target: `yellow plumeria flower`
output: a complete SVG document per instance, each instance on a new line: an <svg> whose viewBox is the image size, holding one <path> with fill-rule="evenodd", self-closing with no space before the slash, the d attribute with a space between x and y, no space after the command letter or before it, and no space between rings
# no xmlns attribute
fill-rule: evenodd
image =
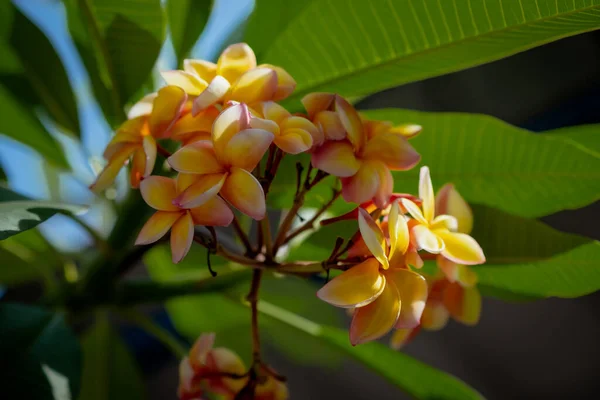
<svg viewBox="0 0 600 400"><path fill-rule="evenodd" d="M174 199L194 182L194 177L184 174L180 174L177 180L159 176L152 176L143 180L140 185L141 194L146 203L158 211L144 224L136 240L136 244L140 245L153 243L160 239L171 229L171 235L170 240L173 262L177 263L183 259L188 252L192 244L194 235L194 225L215 226L227 226L233 221L233 214L225 201L216 195L200 206L188 208L174 205Z"/></svg>
<svg viewBox="0 0 600 400"><path fill-rule="evenodd" d="M259 102L272 100L277 101L287 97L295 90L296 83L290 75L282 68L266 64L257 66L255 54L247 44L243 43L232 44L224 50L216 64L207 61L190 59L184 60L184 70L163 71L161 75L168 85L176 85L185 90L188 95L194 98L193 103L192 114L195 115L209 107L218 104L222 105L229 101L234 101L252 104Z"/></svg>
<svg viewBox="0 0 600 400"><path fill-rule="evenodd" d="M273 140L273 134L267 130L251 128L251 117L248 107L244 104L235 104L221 112L213 124L211 135L211 141L199 140L181 148L168 159L169 164L179 172L193 175L196 181L174 199L174 205L185 208L197 207L219 194L240 211L257 220L264 218L266 211L265 196L261 185L251 172L258 164Z"/></svg>
<svg viewBox="0 0 600 400"><path fill-rule="evenodd" d="M420 172L419 195L422 201L421 208L410 200L405 198L401 199L403 206L414 219L411 231L411 237L416 247L433 254L440 254L446 258L457 263L468 265L480 264L485 262L485 256L479 244L467 234L456 232L458 225L457 219L449 215L441 215L435 216L435 199L428 167L424 166Z"/></svg>
<svg viewBox="0 0 600 400"><path fill-rule="evenodd" d="M313 150L311 161L313 166L342 179L342 196L347 201L360 204L373 200L378 207L383 208L388 204L393 190L393 179L390 170L407 170L415 166L420 161L420 156L408 142L404 136L386 131L378 131L376 135L369 136L358 113L350 103L339 95L319 93L304 96L303 101L309 116L322 131L326 142Z"/></svg>
<svg viewBox="0 0 600 400"><path fill-rule="evenodd" d="M386 334L394 327L403 328L418 326L427 296L427 285L424 278L406 267L405 255L409 247L409 231L406 219L399 211L398 202L393 202L388 218L389 246L383 232L369 214L361 208L359 212L359 230L366 245L373 256L365 261L349 269L333 279L317 292L318 297L335 306L355 309L350 329L350 341L354 345L376 339Z"/></svg>
<svg viewBox="0 0 600 400"><path fill-rule="evenodd" d="M137 188L141 180L151 174L155 163L157 151L156 139L164 138L168 135L182 113L187 97L186 93L181 88L174 86L167 86L158 91L156 95L148 96L132 109L129 115L130 119L121 126L107 147L104 153L104 158L108 161L106 167L101 171L96 180L89 188L94 191L99 192L105 190L113 183L118 173L128 160L132 157L131 180L131 186Z"/></svg>

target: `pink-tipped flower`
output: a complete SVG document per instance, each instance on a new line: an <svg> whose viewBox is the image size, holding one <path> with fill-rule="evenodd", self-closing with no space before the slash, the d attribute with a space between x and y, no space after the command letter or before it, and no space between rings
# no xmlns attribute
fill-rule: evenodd
<svg viewBox="0 0 600 400"><path fill-rule="evenodd" d="M402 134L394 133L387 129L383 129L371 123L365 123L351 104L341 96L324 93L313 93L303 98L303 102L310 118L322 132L325 140L323 144L313 150L311 162L313 166L342 179L344 200L361 204L371 200L382 209L387 204L393 191L393 179L390 170L407 170L415 166L420 161L420 156Z"/></svg>
<svg viewBox="0 0 600 400"><path fill-rule="evenodd" d="M359 213L359 229L365 244L372 256L333 279L317 292L318 297L333 305L344 308L355 308L350 331L350 340L353 345L377 339L394 328L410 328L418 326L427 296L427 284L423 277L407 268L405 256L409 247L409 229L405 218L401 213L397 202L393 202L388 219L389 245L382 230L367 212L361 209Z"/></svg>
<svg viewBox="0 0 600 400"><path fill-rule="evenodd" d="M136 244L141 245L155 242L164 236L171 229L170 241L172 253L172 259L175 264L181 261L189 251L193 241L195 225L214 226L227 226L233 221L233 214L225 201L218 196L214 196L200 206L187 208L174 205L173 201L194 181L184 174L180 174L177 180L159 176L152 176L145 179L141 182L140 188L142 196L148 205L157 210L142 228L136 240Z"/></svg>
<svg viewBox="0 0 600 400"><path fill-rule="evenodd" d="M167 84L181 87L193 100L192 114L195 115L214 105L222 105L229 101L235 101L250 104L266 101L277 101L287 97L295 90L296 83L293 79L283 68L266 64L257 66L255 54L246 43L238 43L229 46L221 54L216 64L207 61L190 59L184 60L184 70L165 71L160 73Z"/></svg>
<svg viewBox="0 0 600 400"><path fill-rule="evenodd" d="M101 171L96 180L89 188L96 192L100 192L108 188L114 181L121 168L131 159L132 161L130 181L132 187L137 188L141 180L151 174L156 160L157 148L156 139L167 137L183 111L187 96L183 90L175 86L167 86L158 91L158 93L146 96L131 109L129 115L130 119L122 124L104 152L104 157L107 161L106 167Z"/></svg>
<svg viewBox="0 0 600 400"><path fill-rule="evenodd" d="M226 200L242 212L257 220L264 218L266 211L265 197L261 184L251 173L273 141L274 135L266 130L251 127L251 117L248 107L244 104L235 104L225 109L214 122L211 135L211 141L203 140L194 142L181 148L168 159L169 164L177 171L190 175L193 182L172 201L176 206L186 208L198 207L219 194Z"/></svg>

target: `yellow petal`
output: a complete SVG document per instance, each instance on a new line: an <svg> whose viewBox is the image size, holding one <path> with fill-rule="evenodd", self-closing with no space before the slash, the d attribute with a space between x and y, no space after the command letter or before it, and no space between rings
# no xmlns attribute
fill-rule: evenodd
<svg viewBox="0 0 600 400"><path fill-rule="evenodd" d="M229 349L220 347L217 347L209 352L207 359L207 365L211 370L226 373L242 375L247 371L242 361L239 356ZM227 389L234 393L238 392L243 388L246 383L246 379L221 378L221 383Z"/></svg>
<svg viewBox="0 0 600 400"><path fill-rule="evenodd" d="M215 196L207 201L207 202L198 207L190 209L191 214L195 225L212 226L228 226L232 221L234 216L232 211L224 200L218 196Z"/></svg>
<svg viewBox="0 0 600 400"><path fill-rule="evenodd" d="M412 201L406 198L401 198L400 200L402 205L413 218L421 224L428 225L428 222L425 218L420 208Z"/></svg>
<svg viewBox="0 0 600 400"><path fill-rule="evenodd" d="M184 90L189 96L197 96L201 93L208 87L208 83L195 74L179 70L174 70L170 71L163 71L160 73L162 77L168 85L176 86Z"/></svg>
<svg viewBox="0 0 600 400"><path fill-rule="evenodd" d="M228 143L225 149L225 161L230 165L250 171L252 171L260 161L272 142L274 137L272 133L262 129L246 129L234 135Z"/></svg>
<svg viewBox="0 0 600 400"><path fill-rule="evenodd" d="M196 75L206 82L210 82L216 75L217 65L211 62L203 60L185 59L183 63L184 71Z"/></svg>
<svg viewBox="0 0 600 400"><path fill-rule="evenodd" d="M318 129L312 122L305 118L297 116L291 116L285 119L281 124L281 132L284 132L294 130L299 130L306 131L311 137L311 145L317 141L321 140L321 135Z"/></svg>
<svg viewBox="0 0 600 400"><path fill-rule="evenodd" d="M387 255L387 246L385 236L379 227L372 218L368 212L361 208L360 208L358 217L359 229L362 237L366 245L374 256L381 264L386 270L389 266Z"/></svg>
<svg viewBox="0 0 600 400"><path fill-rule="evenodd" d="M458 223L455 217L448 215L439 215L434 218L430 225L430 230L444 229L452 231L456 231L457 227L458 227Z"/></svg>
<svg viewBox="0 0 600 400"><path fill-rule="evenodd" d="M212 138L216 153L219 158L225 158L225 154L224 151L227 144L232 137L241 130L249 128L250 122L250 113L247 106L244 104L235 104L222 111L216 119L213 125L212 132Z"/></svg>
<svg viewBox="0 0 600 400"><path fill-rule="evenodd" d="M248 45L244 43L238 43L236 44L232 44L223 51L217 63L217 74L225 77L228 81L233 82L236 80L245 72L256 67L256 58L254 53Z"/></svg>
<svg viewBox="0 0 600 400"><path fill-rule="evenodd" d="M226 99L251 104L257 102L271 100L277 88L277 75L275 71L265 68L256 68L246 72L232 85L231 90Z"/></svg>
<svg viewBox="0 0 600 400"><path fill-rule="evenodd" d="M154 137L159 138L166 137L180 115L181 112L187 98L186 93L180 88L176 86L166 86L159 90L157 96L154 101L152 114L150 116L148 124L149 124L150 131Z"/></svg>
<svg viewBox="0 0 600 400"><path fill-rule="evenodd" d="M143 148L140 148L133 153L131 165L130 176L130 184L132 188L138 188L141 181L142 180L146 165L146 158L144 153Z"/></svg>
<svg viewBox="0 0 600 400"><path fill-rule="evenodd" d="M186 211L173 225L171 229L171 235L170 240L172 255L172 262L176 264L180 262L185 256L188 253L193 241L194 233L194 224L191 215Z"/></svg>
<svg viewBox="0 0 600 400"><path fill-rule="evenodd" d="M197 115L204 110L209 107L222 100L225 95L228 91L231 83L221 76L217 75L210 83L206 89L194 99L192 111L192 115Z"/></svg>
<svg viewBox="0 0 600 400"><path fill-rule="evenodd" d="M312 146L312 136L307 131L299 129L288 129L281 134L274 138L274 142L276 146L286 153L291 154L298 154L309 150Z"/></svg>
<svg viewBox="0 0 600 400"><path fill-rule="evenodd" d="M350 330L350 341L352 345L356 345L377 339L388 333L394 326L400 314L401 308L401 300L395 286L386 284L384 290L374 301L363 307L357 308L352 319Z"/></svg>
<svg viewBox="0 0 600 400"><path fill-rule="evenodd" d="M287 118L291 116L291 115L285 108L278 104L273 101L267 101L260 104L262 115L264 118L272 121L279 125Z"/></svg>
<svg viewBox="0 0 600 400"><path fill-rule="evenodd" d="M317 92L315 93L311 93L303 97L301 101L305 108L310 119L312 120L318 112L330 109L331 105L332 105L335 98L335 94L327 93L321 93Z"/></svg>
<svg viewBox="0 0 600 400"><path fill-rule="evenodd" d="M350 177L356 174L360 166L360 162L356 158L351 144L345 140L340 142L327 142L318 148L313 152L311 160L313 167L317 168L338 177Z"/></svg>
<svg viewBox="0 0 600 400"><path fill-rule="evenodd" d="M391 133L398 134L408 139L416 136L422 131L422 127L420 125L414 124L407 124L403 125L397 126L391 128L389 131Z"/></svg>
<svg viewBox="0 0 600 400"><path fill-rule="evenodd" d="M390 170L383 162L375 160L375 165L376 171L378 178L379 184L373 199L374 202L377 207L382 209L386 208L389 203L391 197L393 193L393 186L394 184L393 177ZM369 160L365 162L373 162L373 160Z"/></svg>
<svg viewBox="0 0 600 400"><path fill-rule="evenodd" d="M257 220L263 219L266 213L265 195L261 185L255 177L249 172L240 168L233 167L230 174L227 178L221 190L221 195L231 204L243 213Z"/></svg>
<svg viewBox="0 0 600 400"><path fill-rule="evenodd" d="M401 171L411 169L419 162L421 157L414 148L410 145L406 139L401 136L388 133L384 133L375 136L367 142L362 154L363 158L370 159L381 160L392 170Z"/></svg>
<svg viewBox="0 0 600 400"><path fill-rule="evenodd" d="M392 349L399 350L402 348L415 336L419 329L415 328L416 329L398 329L394 331L390 340L390 346Z"/></svg>
<svg viewBox="0 0 600 400"><path fill-rule="evenodd" d="M144 136L142 143L145 157L145 169L143 175L144 178L150 176L154 168L155 163L157 154L157 147L156 140L152 136L146 135L148 136Z"/></svg>
<svg viewBox="0 0 600 400"><path fill-rule="evenodd" d="M133 119L142 116L147 116L152 112L154 99L155 99L158 93L150 93L141 99L130 108L127 114L128 119Z"/></svg>
<svg viewBox="0 0 600 400"><path fill-rule="evenodd" d="M137 117L139 118L127 121L119 128L107 146L102 156L107 160L110 160L114 154L127 145L134 144L139 144L142 139L142 131L145 127L146 121L146 117ZM129 129L136 129L134 131Z"/></svg>
<svg viewBox="0 0 600 400"><path fill-rule="evenodd" d="M407 222L404 216L400 213L398 200L395 200L392 204L388 217L388 227L390 238L390 251L389 258L392 259L396 253L401 254L405 254L408 248L410 241L409 231Z"/></svg>
<svg viewBox="0 0 600 400"><path fill-rule="evenodd" d="M176 179L176 185L177 193L181 193L189 187L200 179L202 179L202 175L183 173L178 173Z"/></svg>
<svg viewBox="0 0 600 400"><path fill-rule="evenodd" d="M438 215L444 214L453 216L457 219L458 225L457 232L468 234L471 232L473 225L473 214L471 209L467 202L462 197L452 184L446 184L438 191L436 198L436 211Z"/></svg>
<svg viewBox="0 0 600 400"><path fill-rule="evenodd" d="M164 236L175 222L181 217L182 213L179 211L172 212L160 211L156 211L148 220L142 228L136 240L135 245L142 245L149 244L155 242Z"/></svg>
<svg viewBox="0 0 600 400"><path fill-rule="evenodd" d="M192 133L203 132L211 132L213 124L219 114L219 110L215 107L210 107L195 116L191 113L187 113L176 122L171 131L171 139L178 140L183 137Z"/></svg>
<svg viewBox="0 0 600 400"><path fill-rule="evenodd" d="M268 64L263 64L258 66L259 68L262 67L272 69L277 73L277 89L273 97L273 101L278 101L286 98L294 92L296 85L295 81L290 74L281 67L275 66Z"/></svg>
<svg viewBox="0 0 600 400"><path fill-rule="evenodd" d="M441 253L445 257L450 260L460 264L470 265L481 264L485 262L485 256L480 246L473 238L468 235L460 233L450 232L446 230L436 230L435 232L441 239L444 243L445 247Z"/></svg>
<svg viewBox="0 0 600 400"><path fill-rule="evenodd" d="M337 113L333 111L329 111L325 110L317 113L314 119L314 123L320 129L323 134L325 140L343 140L346 136L346 132Z"/></svg>
<svg viewBox="0 0 600 400"><path fill-rule="evenodd" d="M427 283L424 277L419 274L407 269L396 268L385 271L386 278L389 284L390 282L396 286L402 303L402 309L395 328L414 328L419 325L427 299L428 293Z"/></svg>
<svg viewBox="0 0 600 400"><path fill-rule="evenodd" d="M342 179L342 197L348 202L353 202L359 204L367 202L374 198L377 193L381 183L379 177L377 165L378 161L369 160L361 163L360 167L354 176L348 178Z"/></svg>
<svg viewBox="0 0 600 400"><path fill-rule="evenodd" d="M192 184L188 187L178 196L172 202L179 207L189 209L198 207L217 195L222 188L226 179L227 175L226 173L213 174L199 175L195 183Z"/></svg>
<svg viewBox="0 0 600 400"><path fill-rule="evenodd" d="M346 132L349 140L353 145L356 150L360 150L365 145L366 136L363 129L363 125L359 115L351 104L347 100L336 94L335 105L335 109Z"/></svg>
<svg viewBox="0 0 600 400"><path fill-rule="evenodd" d="M375 258L370 258L365 261L353 267L332 279L317 292L317 296L322 300L335 306L345 308L362 307L374 301L383 291L386 284L385 277L379 271L379 263Z"/></svg>
<svg viewBox="0 0 600 400"><path fill-rule="evenodd" d="M426 305L421 318L421 327L427 330L436 331L442 329L447 323L449 319L449 312L441 301L433 301L429 300Z"/></svg>
<svg viewBox="0 0 600 400"><path fill-rule="evenodd" d="M422 204L423 216L428 222L432 221L435 215L435 199L429 170L427 166L423 166L420 171L419 192L419 196L422 200Z"/></svg>
<svg viewBox="0 0 600 400"><path fill-rule="evenodd" d="M182 147L167 159L170 166L178 172L198 174L211 174L224 172L224 168L216 158L215 152L210 141L198 141Z"/></svg>
<svg viewBox="0 0 600 400"><path fill-rule="evenodd" d="M137 144L123 145L119 150L112 154L112 156L103 170L100 172L95 181L90 187L91 191L98 193L106 189L112 185L117 175L134 151L140 147Z"/></svg>
<svg viewBox="0 0 600 400"><path fill-rule="evenodd" d="M176 185L174 180L170 178L159 176L150 176L142 181L140 185L140 191L143 198L148 205L157 210L166 211L176 211L179 209L171 203L176 196Z"/></svg>
<svg viewBox="0 0 600 400"><path fill-rule="evenodd" d="M479 320L481 312L481 296L478 289L476 287L464 288L458 283L452 283L445 288L443 301L451 316L458 321L467 325L475 325Z"/></svg>
<svg viewBox="0 0 600 400"><path fill-rule="evenodd" d="M438 231L434 232L430 230L426 225L419 225L414 226L411 231L412 235L413 243L418 250L423 250L428 252L432 254L437 254L441 253L444 249L444 242L437 234Z"/></svg>

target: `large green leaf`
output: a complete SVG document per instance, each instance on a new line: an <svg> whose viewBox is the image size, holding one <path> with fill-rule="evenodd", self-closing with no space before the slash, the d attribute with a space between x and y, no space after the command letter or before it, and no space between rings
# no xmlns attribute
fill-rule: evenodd
<svg viewBox="0 0 600 400"><path fill-rule="evenodd" d="M39 28L20 12L15 9L10 42L24 70L24 74L28 79L48 114L63 128L73 134L79 136L80 131L77 105L67 74L60 59L50 42Z"/></svg>
<svg viewBox="0 0 600 400"><path fill-rule="evenodd" d="M184 58L186 58L202 32L208 20L211 8L212 0L169 0L167 3L167 12L172 41L178 61L178 65L181 65Z"/></svg>
<svg viewBox="0 0 600 400"><path fill-rule="evenodd" d="M590 124L588 125L583 125L561 128L544 132L544 134L557 135L572 140L600 157L600 124Z"/></svg>
<svg viewBox="0 0 600 400"><path fill-rule="evenodd" d="M159 0L140 1L136 0L64 0L67 10L70 31L80 54L89 73L95 95L109 121L116 124L124 118L124 106L147 80L158 56L165 36L164 14Z"/></svg>
<svg viewBox="0 0 600 400"><path fill-rule="evenodd" d="M325 0L312 2L287 23L286 28L275 37L260 37L270 44L264 54L264 61L284 67L298 82L297 90L289 101L295 104L307 93L315 91L333 91L349 97L362 96L402 84L463 69L502 58L521 51L558 39L599 28L600 0L586 0L566 1L544 0L533 1L517 0L460 2L435 0L403 1ZM264 9L267 15L254 17L265 24L274 7L261 7L259 2L257 13ZM280 1L274 3L286 5L290 2Z"/></svg>
<svg viewBox="0 0 600 400"><path fill-rule="evenodd" d="M434 188L449 182L454 183L462 195L470 202L491 206L518 216L535 217L546 215L560 210L578 208L591 203L600 198L600 157L584 150L578 145L559 136L536 134L510 125L490 116L455 113L430 113L396 109L369 110L366 114L372 118L391 121L395 123L409 122L423 125L423 133L410 141L422 156L422 164L430 167ZM417 193L419 167L410 171L394 173L395 191Z"/></svg>
<svg viewBox="0 0 600 400"><path fill-rule="evenodd" d="M29 281L42 278L48 278L59 268L63 265L62 261L58 254L36 229L31 229L18 235L11 236L10 238L0 241L0 284L9 286L16 285Z"/></svg>
<svg viewBox="0 0 600 400"><path fill-rule="evenodd" d="M36 117L33 111L22 104L14 97L6 87L0 84L0 109L2 109L2 118L0 118L0 134L4 134L11 138L32 148L48 161L54 163L57 167L68 169L69 165L65 157L62 149L58 142L53 138Z"/></svg>
<svg viewBox="0 0 600 400"><path fill-rule="evenodd" d="M10 365L5 364L0 375L3 396L7 398L15 398L43 400L64 400L74 398L79 391L81 371L81 357L79 345L76 338L67 326L63 315L53 313L37 307L15 304L1 304L0 309L0 344L1 364L10 362Z"/></svg>
<svg viewBox="0 0 600 400"><path fill-rule="evenodd" d="M136 362L119 336L111 327L108 318L104 315L100 315L95 324L86 334L82 341L84 360L81 388L81 392L78 398L82 400L141 400L145 398L144 384Z"/></svg>
<svg viewBox="0 0 600 400"><path fill-rule="evenodd" d="M58 212L77 213L85 211L88 208L84 206L45 201L38 201L32 200L4 188L0 187L0 241L21 232L33 228L51 217Z"/></svg>

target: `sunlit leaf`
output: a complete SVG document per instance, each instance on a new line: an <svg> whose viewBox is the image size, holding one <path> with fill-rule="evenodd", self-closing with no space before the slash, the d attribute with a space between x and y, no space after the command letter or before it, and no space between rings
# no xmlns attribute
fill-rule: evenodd
<svg viewBox="0 0 600 400"><path fill-rule="evenodd" d="M173 44L179 65L181 65L184 58L186 58L202 32L208 20L211 8L212 0L169 0L167 3L167 13L171 35L171 39Z"/></svg>
<svg viewBox="0 0 600 400"><path fill-rule="evenodd" d="M591 124L587 125L583 125L561 128L544 132L544 134L557 135L574 141L598 156L600 156L600 124Z"/></svg>
<svg viewBox="0 0 600 400"><path fill-rule="evenodd" d="M0 241L18 233L32 228L51 217L58 212L76 213L80 213L88 209L85 206L46 201L38 201L32 200L4 188L0 187Z"/></svg>
<svg viewBox="0 0 600 400"><path fill-rule="evenodd" d="M456 71L498 59L558 39L599 28L600 1L509 0L497 1L472 1L466 4L460 2L434 0L410 1L325 0L312 2L287 23L286 29L270 40L263 38L269 45L264 54L263 61L284 67L298 82L297 90L287 103L296 106L303 96L312 91L333 91L349 97L371 94L394 86ZM271 13L270 9L259 5L257 12L265 11L265 16L254 17L265 25ZM290 2L279 1L282 8Z"/></svg>
<svg viewBox="0 0 600 400"><path fill-rule="evenodd" d="M423 126L423 133L410 141L422 156L421 164L430 167L434 187L438 188L449 182L454 183L461 194L470 202L491 206L518 216L535 217L546 215L560 210L578 208L596 201L600 196L600 157L583 150L580 146L557 135L540 135L515 127L489 116L454 113L432 113L395 109L370 110L366 114L372 118L391 121L395 123L415 123ZM414 192L418 187L418 167L409 172L394 172L395 192Z"/></svg>

